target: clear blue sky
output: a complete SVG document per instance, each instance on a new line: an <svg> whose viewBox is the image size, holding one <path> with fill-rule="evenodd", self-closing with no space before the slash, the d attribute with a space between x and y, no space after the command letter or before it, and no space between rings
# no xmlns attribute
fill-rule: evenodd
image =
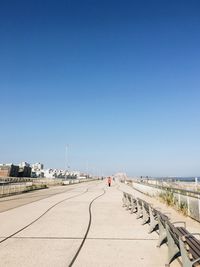
<svg viewBox="0 0 200 267"><path fill-rule="evenodd" d="M91 0L45 1L41 0L17 1L2 0L0 4L0 100L1 127L0 136L0 162L43 162L46 167L65 168L65 147L68 143L69 164L72 169L88 170L100 174L110 174L120 171L126 172L130 175L151 175L155 176L174 175L190 176L200 175L200 14L200 1L168 0L146 1Z"/></svg>

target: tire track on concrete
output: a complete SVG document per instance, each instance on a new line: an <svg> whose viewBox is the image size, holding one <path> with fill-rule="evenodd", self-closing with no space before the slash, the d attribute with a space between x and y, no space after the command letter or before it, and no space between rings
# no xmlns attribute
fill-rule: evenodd
<svg viewBox="0 0 200 267"><path fill-rule="evenodd" d="M68 266L69 267L73 266L73 265L77 258L86 240L91 226L92 218L92 208L91 210L92 205L95 201L96 200L102 196L106 193L106 192L104 188L104 192L99 195L92 200L89 205L89 219L88 226L86 230L85 234L82 241L73 258Z"/></svg>
<svg viewBox="0 0 200 267"><path fill-rule="evenodd" d="M68 200L82 195L88 192L88 187L84 192L77 194L73 196L69 197L57 202L51 206L44 212L38 217L25 226L21 228L15 232L1 240L0 239L0 244L1 244L9 239L10 239L16 235L17 234L21 232L29 227L39 220L43 217L51 210L58 205Z"/></svg>
<svg viewBox="0 0 200 267"><path fill-rule="evenodd" d="M31 201L27 203L20 204L17 206L12 207L2 211L0 211L0 213L3 213L16 208L25 206L29 204L37 202L41 200L45 200L46 199L57 195L62 194L76 190L77 190L77 188L67 188L67 189L60 192L52 193L47 194L46 197L42 197L45 196L46 195L41 195L37 196L37 195L25 197L25 196L17 198L17 197L15 198L3 200L0 200L0 204L4 202L7 202L17 200L25 200L38 197L41 197L41 198ZM84 186L81 185L78 189L80 189ZM90 186L93 187L93 185Z"/></svg>

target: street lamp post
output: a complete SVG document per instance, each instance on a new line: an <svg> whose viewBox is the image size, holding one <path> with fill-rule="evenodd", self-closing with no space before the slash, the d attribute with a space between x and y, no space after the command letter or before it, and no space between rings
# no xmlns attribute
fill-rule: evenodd
<svg viewBox="0 0 200 267"><path fill-rule="evenodd" d="M65 163L66 167L65 176L65 181L66 179L66 173L68 170L68 164L69 166L68 159L69 161L68 156L68 151L69 145L67 144L65 148Z"/></svg>

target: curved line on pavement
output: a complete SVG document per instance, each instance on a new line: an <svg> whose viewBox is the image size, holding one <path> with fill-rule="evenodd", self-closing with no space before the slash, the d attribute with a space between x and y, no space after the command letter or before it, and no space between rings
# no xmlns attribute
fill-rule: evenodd
<svg viewBox="0 0 200 267"><path fill-rule="evenodd" d="M104 192L98 196L96 197L90 202L89 207L89 221L87 229L82 241L76 253L68 266L69 267L73 266L73 265L79 254L87 238L87 236L89 232L91 226L92 218L92 213L91 209L92 205L94 202L96 200L102 196L106 193L105 189L104 188Z"/></svg>
<svg viewBox="0 0 200 267"><path fill-rule="evenodd" d="M30 223L25 226L12 234L1 240L0 239L0 244L11 238L17 234L21 232L27 228L32 225L40 219L52 209L63 202L70 199L77 197L86 193L87 191L88 193L88 188L83 192L81 193L71 197L66 198L56 203L49 208L43 213L38 217Z"/></svg>

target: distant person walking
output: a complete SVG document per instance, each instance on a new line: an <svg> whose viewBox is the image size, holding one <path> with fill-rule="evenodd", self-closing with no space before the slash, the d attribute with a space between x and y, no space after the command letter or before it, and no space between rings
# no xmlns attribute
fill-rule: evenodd
<svg viewBox="0 0 200 267"><path fill-rule="evenodd" d="M108 185L110 188L111 184L111 177L108 177Z"/></svg>

